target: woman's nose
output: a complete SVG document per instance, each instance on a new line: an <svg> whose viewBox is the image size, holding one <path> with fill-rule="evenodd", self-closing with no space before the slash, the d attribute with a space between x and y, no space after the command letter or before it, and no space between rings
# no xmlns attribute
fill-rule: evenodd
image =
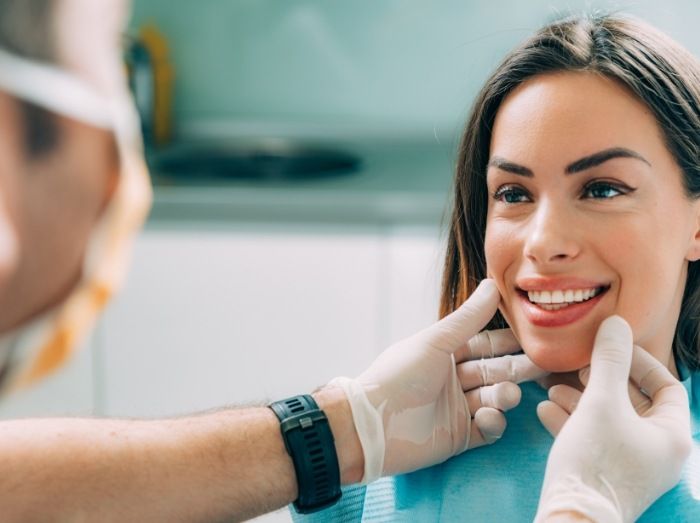
<svg viewBox="0 0 700 523"><path fill-rule="evenodd" d="M535 213L531 218L526 231L526 236L524 251L524 255L534 263L541 264L563 263L574 259L580 254L580 245L576 238L578 227L573 222L572 217L568 215L566 210L551 202L541 201Z"/></svg>

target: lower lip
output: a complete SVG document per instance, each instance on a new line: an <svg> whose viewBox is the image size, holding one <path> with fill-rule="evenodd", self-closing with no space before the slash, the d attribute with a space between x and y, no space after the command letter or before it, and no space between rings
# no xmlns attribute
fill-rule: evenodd
<svg viewBox="0 0 700 523"><path fill-rule="evenodd" d="M544 327L558 327L570 324L582 318L587 314L601 301L607 290L605 290L593 298L586 301L577 303L555 310L546 310L530 302L528 298L519 292L518 293L525 314L528 320L534 325Z"/></svg>

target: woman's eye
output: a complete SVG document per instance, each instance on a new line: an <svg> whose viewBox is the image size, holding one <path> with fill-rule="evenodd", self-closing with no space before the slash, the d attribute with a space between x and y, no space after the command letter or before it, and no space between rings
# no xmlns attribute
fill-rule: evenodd
<svg viewBox="0 0 700 523"><path fill-rule="evenodd" d="M493 195L493 197L495 200L510 204L520 203L524 202L529 201L529 197L527 193L522 189L516 187L510 186L505 186L498 189Z"/></svg>
<svg viewBox="0 0 700 523"><path fill-rule="evenodd" d="M600 182L590 184L584 188L583 196L587 198L598 199L609 199L628 193L622 188L608 183Z"/></svg>

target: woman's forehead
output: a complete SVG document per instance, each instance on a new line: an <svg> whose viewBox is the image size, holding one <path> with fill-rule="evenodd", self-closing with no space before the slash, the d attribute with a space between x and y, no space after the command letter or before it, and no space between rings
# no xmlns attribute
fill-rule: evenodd
<svg viewBox="0 0 700 523"><path fill-rule="evenodd" d="M516 88L505 98L496 115L490 145L490 158L495 156L507 158L513 161L540 163L543 155L552 160L558 159L566 164L595 151L616 147L624 147L638 152L645 157L661 154L668 154L658 123L649 108L626 88L616 81L595 73L583 72L563 72L539 75L528 80Z"/></svg>
<svg viewBox="0 0 700 523"><path fill-rule="evenodd" d="M500 157L524 165L541 165L545 162L556 169L595 152L620 147L635 151L652 162L664 163L672 158L666 146L661 129L649 108L623 85L599 74L586 72L559 72L535 76L514 89L504 100L497 112L491 136L489 158Z"/></svg>

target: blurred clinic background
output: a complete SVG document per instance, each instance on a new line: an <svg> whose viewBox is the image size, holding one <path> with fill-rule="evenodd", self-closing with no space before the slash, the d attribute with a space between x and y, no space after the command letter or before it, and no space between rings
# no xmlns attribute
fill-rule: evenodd
<svg viewBox="0 0 700 523"><path fill-rule="evenodd" d="M0 416L51 415L170 416L221 406L261 402L311 390L337 375L357 375L385 346L430 324L436 318L446 211L458 137L477 89L506 52L544 22L572 11L600 9L634 13L652 22L698 54L700 5L692 0L667 2L408 0L134 0L124 56L142 118L155 198L150 218L135 247L130 277L85 347L68 368L39 387L3 403ZM284 522L289 517L282 512L267 519Z"/></svg>

